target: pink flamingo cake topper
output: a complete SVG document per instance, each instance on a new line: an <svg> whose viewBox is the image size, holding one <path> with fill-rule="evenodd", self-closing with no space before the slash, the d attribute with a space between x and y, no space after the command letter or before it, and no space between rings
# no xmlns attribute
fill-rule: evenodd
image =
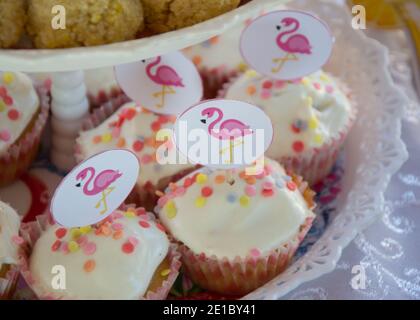
<svg viewBox="0 0 420 320"><path fill-rule="evenodd" d="M160 56L146 66L146 73L150 80L162 87L162 90L153 94L154 98L161 98L160 102L155 106L158 108L163 108L165 105L165 98L167 94L175 94L176 92L173 87L184 87L183 79L179 75L175 69L168 65L162 65L158 66L162 60ZM153 72L153 67L157 67L157 69Z"/></svg>
<svg viewBox="0 0 420 320"><path fill-rule="evenodd" d="M312 55L312 47L307 37L301 34L293 34L300 29L300 23L297 19L290 17L282 19L281 24L286 27L293 26L290 30L287 30L279 34L276 39L277 46L283 51L286 52L286 56L279 58L272 59L274 60L272 61L278 65L272 69L272 73L277 73L281 71L281 70L288 61L299 61L297 54L301 54ZM277 25L277 30L281 31L282 27L281 25Z"/></svg>
<svg viewBox="0 0 420 320"><path fill-rule="evenodd" d="M87 180L83 187L83 193L87 196L94 196L100 194L102 195L100 199L94 207L98 209L103 203L103 208L100 212L100 214L105 213L108 209L106 198L113 191L117 188L110 185L119 179L123 174L118 171L112 170L110 169L102 171L96 175L96 170L92 167L87 167L78 173L76 177L77 182L76 187L82 187L82 183L87 179ZM93 185L90 184L93 182Z"/></svg>
<svg viewBox="0 0 420 320"><path fill-rule="evenodd" d="M203 109L201 115L206 117L200 120L203 124L207 124L207 120L211 118L217 113L216 119L212 121L208 127L208 131L210 135L220 140L229 140L230 142L229 148L230 156L230 163L233 163L233 151L235 147L244 143L242 140L239 144L235 145L234 140L238 138L242 138L253 133L249 126L240 121L236 119L229 119L222 121L224 117L224 113L221 109L213 107ZM219 154L224 154L226 151L226 149L222 149ZM216 125L220 123L219 127L216 129Z"/></svg>

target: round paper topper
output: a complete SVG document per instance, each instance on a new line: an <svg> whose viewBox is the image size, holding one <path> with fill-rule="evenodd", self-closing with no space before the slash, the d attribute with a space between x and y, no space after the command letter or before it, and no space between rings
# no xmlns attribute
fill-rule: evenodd
<svg viewBox="0 0 420 320"><path fill-rule="evenodd" d="M203 87L201 78L194 64L180 52L174 52L165 55L150 59L132 63L120 65L115 67L116 78L122 90L134 101L146 109L156 113L165 114L179 114L192 105L200 101L203 95Z"/></svg>
<svg viewBox="0 0 420 320"><path fill-rule="evenodd" d="M273 136L273 128L269 117L259 108L248 103L238 101L217 99L203 102L188 109L179 116L175 124L175 143L180 152L188 158L191 162L218 169L228 169L248 166L253 164L261 158L272 142Z"/></svg>
<svg viewBox="0 0 420 320"><path fill-rule="evenodd" d="M130 193L136 182L139 173L140 167L138 159L132 152L125 150L110 150L96 155L88 159L76 167L65 177L56 190L51 203L51 211L55 221L60 224L68 228L88 226L99 222L104 219L120 206Z"/></svg>
<svg viewBox="0 0 420 320"><path fill-rule="evenodd" d="M287 80L292 80L300 78L319 70L328 60L332 52L334 39L327 24L309 13L299 11L281 10L269 13L258 18L251 23L243 32L240 43L242 55L247 63L258 72L274 79Z"/></svg>

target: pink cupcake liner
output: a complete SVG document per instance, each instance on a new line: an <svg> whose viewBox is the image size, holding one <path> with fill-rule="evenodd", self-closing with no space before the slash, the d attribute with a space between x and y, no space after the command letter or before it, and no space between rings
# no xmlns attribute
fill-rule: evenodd
<svg viewBox="0 0 420 320"><path fill-rule="evenodd" d="M13 294L16 287L19 276L19 268L16 266L11 266L10 270L8 270L4 278L0 278L0 300L4 300L11 299Z"/></svg>
<svg viewBox="0 0 420 320"><path fill-rule="evenodd" d="M38 86L37 91L40 100L39 113L31 130L25 133L23 137L20 138L18 142L10 146L5 152L0 155L0 187L7 185L18 179L23 173L25 173L35 158L37 154L43 131L46 125L49 114L50 103L50 99L47 88Z"/></svg>
<svg viewBox="0 0 420 320"><path fill-rule="evenodd" d="M186 272L193 282L206 289L220 294L239 295L244 295L267 283L285 270L293 257L297 249L311 227L314 217L308 217L295 236L285 244L262 257L257 257L249 256L244 258L238 257L232 260L225 258L219 259L215 256L207 257L204 253L196 254L185 245L181 244L180 249L183 264Z"/></svg>
<svg viewBox="0 0 420 320"><path fill-rule="evenodd" d="M337 160L344 143L354 124L357 116L357 109L353 106L347 123L337 135L328 141L324 142L322 146L315 148L300 155L295 156L274 158L277 161L283 165L287 171L290 171L302 177L312 186L324 179L331 171ZM218 97L222 98L226 97L228 88L240 77L238 76L232 78L223 85L222 89L219 90ZM350 94L349 89L342 85L341 88L349 96Z"/></svg>
<svg viewBox="0 0 420 320"><path fill-rule="evenodd" d="M119 87L114 87L107 91L103 90L101 90L95 94L89 93L88 92L88 97L90 104L91 111L97 108L98 108L109 101L119 96L124 93L123 92Z"/></svg>
<svg viewBox="0 0 420 320"><path fill-rule="evenodd" d="M199 71L203 82L204 92L204 99L212 99L217 97L219 90L224 87L222 86L226 83L230 81L230 79L235 78L239 76L240 72L236 70L229 70L226 68L217 68L209 69L204 67L200 68L199 66Z"/></svg>
<svg viewBox="0 0 420 320"><path fill-rule="evenodd" d="M34 292L40 300L60 300L64 299L63 297L46 290L37 284L37 283L30 271L29 264L29 260L32 249L34 245L44 231L46 230L47 226L53 224L52 217L47 213L36 218L36 221L22 224L20 230L21 236L24 240L24 243L20 246L18 260L20 273L28 285ZM168 257L170 261L170 272L167 277L162 283L162 286L155 291L148 291L145 297L139 297L139 300L162 300L166 299L171 289L179 274L179 271L181 267L181 255L178 251L178 246L171 242L167 258ZM135 205L124 205L119 209L125 210L131 207L135 208ZM152 213L147 213L149 218L153 221L158 221ZM77 300L77 298L73 298L70 300Z"/></svg>

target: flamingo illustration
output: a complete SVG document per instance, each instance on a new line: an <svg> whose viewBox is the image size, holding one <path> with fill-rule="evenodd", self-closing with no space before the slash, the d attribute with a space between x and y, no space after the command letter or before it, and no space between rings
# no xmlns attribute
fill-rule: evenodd
<svg viewBox="0 0 420 320"><path fill-rule="evenodd" d="M184 87L183 80L175 70L171 67L167 65L162 65L157 68L153 74L152 69L157 66L161 63L161 57L159 56L151 63L147 65L146 70L147 76L155 83L162 86L162 90L152 95L156 98L161 97L161 101L155 106L158 108L163 108L165 104L165 96L168 94L175 94L176 92L172 87Z"/></svg>
<svg viewBox="0 0 420 320"><path fill-rule="evenodd" d="M207 117L201 120L202 124L207 124L207 120L213 117L216 112L218 117L208 126L208 131L210 135L220 140L229 140L230 142L229 148L230 154L230 163L234 162L233 161L233 149L237 146L243 144L243 141L236 145L234 144L234 140L241 137L245 137L245 136L253 133L249 126L240 121L235 119L231 119L225 120L220 124L218 129L214 129L216 125L223 120L224 115L222 111L218 108L207 108L202 111L201 115ZM223 154L227 151L224 149L219 153Z"/></svg>
<svg viewBox="0 0 420 320"><path fill-rule="evenodd" d="M287 61L298 61L299 59L295 54L303 54L312 55L312 47L307 37L301 34L295 34L291 36L286 40L285 37L299 30L300 26L300 23L297 19L288 17L282 20L281 22L285 27L294 26L291 30L280 33L277 37L276 41L279 48L287 53L283 58L279 58L273 59L273 63L279 64L271 70L274 73L278 73L283 67ZM277 30L281 30L282 26L277 26Z"/></svg>
<svg viewBox="0 0 420 320"><path fill-rule="evenodd" d="M122 176L122 173L114 170L105 170L101 172L95 177L96 172L93 167L88 167L83 170L76 176L76 180L79 181L76 185L76 187L81 187L84 180L89 176L86 183L83 187L83 193L88 196L93 196L101 193L102 195L101 199L96 204L95 208L99 208L102 202L103 204L103 210L101 210L100 214L104 214L108 209L106 198L111 192L115 190L115 187L110 187L110 185ZM93 185L89 190L89 186L94 178Z"/></svg>

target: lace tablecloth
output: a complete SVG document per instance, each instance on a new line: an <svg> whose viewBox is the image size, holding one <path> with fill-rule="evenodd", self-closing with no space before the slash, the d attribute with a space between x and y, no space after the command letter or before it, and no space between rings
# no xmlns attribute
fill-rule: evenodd
<svg viewBox="0 0 420 320"><path fill-rule="evenodd" d="M360 234L344 251L341 259L334 271L299 287L284 297L288 299L420 299L420 251L418 247L420 243L420 127L420 106L418 98L414 90L412 69L410 65L410 53L405 35L402 31L379 31L367 30L368 35L377 39L389 48L392 62L391 70L394 80L407 94L412 102L406 111L402 134L410 155L409 159L392 179L386 195L386 204L382 219Z"/></svg>

